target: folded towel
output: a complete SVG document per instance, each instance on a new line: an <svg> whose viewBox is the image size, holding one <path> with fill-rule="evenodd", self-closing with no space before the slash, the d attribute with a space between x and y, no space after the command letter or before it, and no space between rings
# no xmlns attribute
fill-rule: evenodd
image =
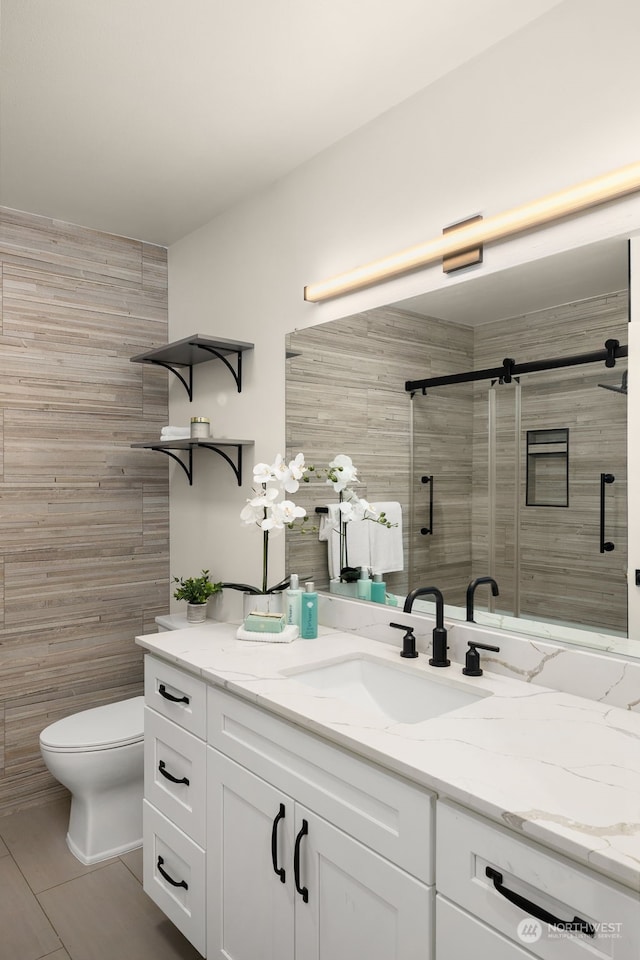
<svg viewBox="0 0 640 960"><path fill-rule="evenodd" d="M185 439L190 438L190 427L166 426L161 428L161 433L160 440Z"/></svg>
<svg viewBox="0 0 640 960"><path fill-rule="evenodd" d="M299 635L299 629L297 625L292 624L286 626L281 632L277 633L248 631L242 626L238 627L236 635L238 640L265 642L280 643L289 643L296 639Z"/></svg>
<svg viewBox="0 0 640 960"><path fill-rule="evenodd" d="M398 525L387 528L382 524L371 521L365 521L368 526L370 557L370 566L373 574L401 571L404 569L404 560L402 522L402 510L399 502L391 501L389 502L375 502L370 505L378 514L384 512L388 521Z"/></svg>

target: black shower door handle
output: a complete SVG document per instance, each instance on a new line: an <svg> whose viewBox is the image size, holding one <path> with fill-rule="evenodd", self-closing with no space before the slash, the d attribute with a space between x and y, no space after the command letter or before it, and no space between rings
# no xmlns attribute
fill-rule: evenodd
<svg viewBox="0 0 640 960"><path fill-rule="evenodd" d="M614 474L600 473L600 553L610 552L616 548L613 542L605 540L605 485L613 483L616 480Z"/></svg>
<svg viewBox="0 0 640 960"><path fill-rule="evenodd" d="M420 531L422 535L428 535L433 533L433 497L434 479L433 475L426 475L421 477L421 482L424 484L429 484L429 519L427 527L422 527Z"/></svg>

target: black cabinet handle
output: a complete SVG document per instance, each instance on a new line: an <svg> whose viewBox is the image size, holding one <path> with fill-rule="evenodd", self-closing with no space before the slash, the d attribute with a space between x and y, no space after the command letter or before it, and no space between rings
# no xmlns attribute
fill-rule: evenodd
<svg viewBox="0 0 640 960"><path fill-rule="evenodd" d="M426 535L433 534L433 502L434 480L433 475L426 475L421 477L421 482L424 484L429 484L429 516L428 527L422 527L420 531L422 535Z"/></svg>
<svg viewBox="0 0 640 960"><path fill-rule="evenodd" d="M294 877L296 890L302 897L304 903L308 903L308 888L300 886L300 846L303 837L308 834L308 822L303 819L301 828L296 838L294 852Z"/></svg>
<svg viewBox="0 0 640 960"><path fill-rule="evenodd" d="M170 884L175 887L181 887L188 891L188 885L186 881L177 881L170 877L168 873L161 867L164 862L163 857L159 855L157 859L157 868L160 873L165 880Z"/></svg>
<svg viewBox="0 0 640 960"><path fill-rule="evenodd" d="M190 701L188 696L176 697L168 693L164 684L161 683L159 686L159 694L165 699L172 702L189 704Z"/></svg>
<svg viewBox="0 0 640 960"><path fill-rule="evenodd" d="M279 868L277 862L277 845L278 827L279 821L285 818L285 807L283 803L280 803L279 811L273 820L271 841L272 863L274 871L279 877L282 883L285 883L286 878L285 869L283 868Z"/></svg>
<svg viewBox="0 0 640 960"><path fill-rule="evenodd" d="M613 542L605 540L605 484L612 484L615 480L615 476L607 473L600 473L600 553L608 552L614 550L615 546Z"/></svg>
<svg viewBox="0 0 640 960"><path fill-rule="evenodd" d="M190 782L189 778L185 777L181 778L176 778L166 770L166 765L164 761L160 759L158 767L159 772L168 780L174 783L179 784L184 784L188 786Z"/></svg>
<svg viewBox="0 0 640 960"><path fill-rule="evenodd" d="M508 900L531 916L554 927L559 927L565 931L583 933L590 937L595 937L595 928L589 923L576 916L572 921L563 921L526 898L503 886L503 875L487 865L485 873L487 877L492 880L495 890Z"/></svg>

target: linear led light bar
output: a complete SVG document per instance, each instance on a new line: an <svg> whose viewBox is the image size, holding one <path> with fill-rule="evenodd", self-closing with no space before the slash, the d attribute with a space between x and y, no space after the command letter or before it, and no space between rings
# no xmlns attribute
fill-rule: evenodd
<svg viewBox="0 0 640 960"><path fill-rule="evenodd" d="M552 221L577 213L602 203L622 197L640 190L640 161L505 212L454 230L434 239L356 268L328 279L304 286L304 300L312 302L321 302L397 276L408 271L419 268L453 254L541 226Z"/></svg>

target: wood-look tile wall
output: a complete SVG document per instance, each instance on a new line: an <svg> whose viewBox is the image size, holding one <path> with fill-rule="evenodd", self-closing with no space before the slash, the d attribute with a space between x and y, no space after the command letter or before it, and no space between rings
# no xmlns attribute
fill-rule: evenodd
<svg viewBox="0 0 640 960"><path fill-rule="evenodd" d="M139 694L142 689L142 654L132 638L155 629L154 617L168 611L168 468L165 458L129 447L132 441L154 439L167 419L167 372L130 362L130 357L167 341L167 266L165 249L6 209L0 209L0 678L0 814L63 794L39 758L38 734L48 723L79 710Z"/></svg>
<svg viewBox="0 0 640 960"><path fill-rule="evenodd" d="M471 363L472 335L468 328L458 327L388 306L290 334L286 345L289 352L296 354L287 361L287 456L292 457L303 450L307 462L325 465L339 452L351 456L363 481L357 488L360 495L372 501L398 500L402 505L405 560L416 553L418 562L435 549L431 538L421 538L411 518L411 400L403 385L408 378L464 369ZM296 529L287 532L287 570L314 579L321 590L328 587L326 544L318 541L317 531L305 534ZM439 408L438 423L417 422L418 450L414 477L433 470L430 442L439 428L449 436L454 429L452 418ZM315 508L336 498L324 483L309 483L295 498L316 522ZM461 492L455 483L443 483L439 489L438 518L447 515L456 529ZM461 443L461 457L468 453L472 422L471 395L467 408L454 418ZM389 589L402 594L422 580L410 581L407 562L403 572L385 576ZM427 495L425 486L413 485L418 505ZM470 463L468 459L466 501L470 503ZM443 552L434 561L441 565L444 561ZM470 524L469 508L462 523Z"/></svg>

